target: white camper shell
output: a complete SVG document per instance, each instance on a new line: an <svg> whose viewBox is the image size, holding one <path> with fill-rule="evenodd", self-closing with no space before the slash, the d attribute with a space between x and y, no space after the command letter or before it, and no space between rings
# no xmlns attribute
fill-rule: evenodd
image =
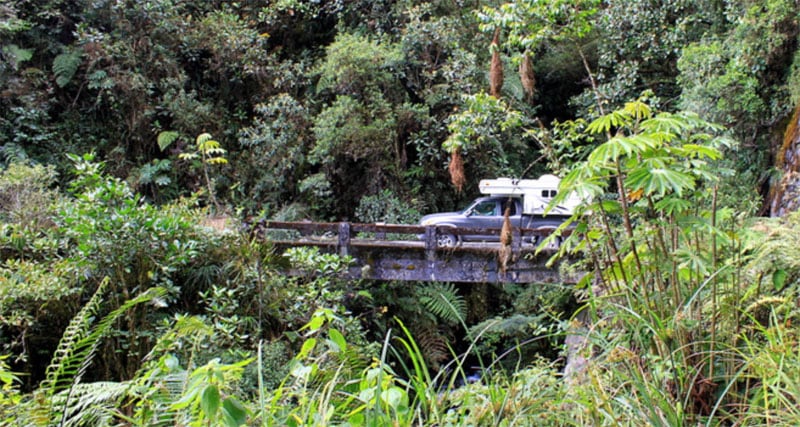
<svg viewBox="0 0 800 427"><path fill-rule="evenodd" d="M520 197L522 200L523 214L543 214L547 206L558 193L560 178L546 173L538 179L524 179L520 180L509 178L485 179L480 181L479 189L482 194L497 196ZM580 201L575 197L570 196L562 204L552 208L549 213L563 215L571 215Z"/></svg>

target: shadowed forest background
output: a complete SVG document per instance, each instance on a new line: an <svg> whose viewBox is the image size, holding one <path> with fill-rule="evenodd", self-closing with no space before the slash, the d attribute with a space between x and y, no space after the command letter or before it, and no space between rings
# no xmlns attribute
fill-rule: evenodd
<svg viewBox="0 0 800 427"><path fill-rule="evenodd" d="M412 1L206 1L18 0L0 2L0 348L0 419L9 425L796 425L800 419L800 348L798 342L798 235L800 71L800 7L794 1L634 0ZM475 196L479 179L500 177L535 178L545 172L563 177L560 195L579 193L587 202L569 221L575 227L557 255L575 258L574 269L589 272L578 286L349 282L336 276L350 260L308 249L279 254L249 229L258 220L416 223L422 214L459 208ZM284 277L276 266L288 263L311 272L306 279ZM583 347L565 350L567 335L584 337ZM568 358L584 361L576 372L564 369Z"/></svg>

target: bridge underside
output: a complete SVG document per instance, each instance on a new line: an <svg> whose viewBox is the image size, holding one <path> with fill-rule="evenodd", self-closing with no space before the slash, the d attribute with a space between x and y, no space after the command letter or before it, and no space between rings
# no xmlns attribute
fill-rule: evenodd
<svg viewBox="0 0 800 427"><path fill-rule="evenodd" d="M500 282L513 283L550 283L565 282L556 269L544 266L550 254L535 255L533 251L524 252L520 251L512 255L505 269L501 269L498 253L500 248L499 244L465 244L457 248L437 251L435 259L426 260L422 249L416 254L410 250L396 251L383 249L379 251L361 251L361 254L353 254L360 265L351 269L350 276L379 280L430 281L471 283L496 283Z"/></svg>

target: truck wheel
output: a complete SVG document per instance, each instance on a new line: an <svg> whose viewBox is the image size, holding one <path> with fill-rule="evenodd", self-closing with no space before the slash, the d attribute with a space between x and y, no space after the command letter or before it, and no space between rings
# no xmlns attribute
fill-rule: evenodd
<svg viewBox="0 0 800 427"><path fill-rule="evenodd" d="M547 246L546 248L550 250L557 251L560 247L562 242L562 238L561 237L557 237L551 241Z"/></svg>
<svg viewBox="0 0 800 427"><path fill-rule="evenodd" d="M452 234L445 233L437 235L437 247L444 248L452 248L458 245L459 241L457 237Z"/></svg>

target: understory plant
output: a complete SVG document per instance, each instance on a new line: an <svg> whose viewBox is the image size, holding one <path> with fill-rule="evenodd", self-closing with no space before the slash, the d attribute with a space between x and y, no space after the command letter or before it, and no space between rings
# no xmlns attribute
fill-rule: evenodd
<svg viewBox="0 0 800 427"><path fill-rule="evenodd" d="M211 262L204 258L215 248L222 245L225 235L204 227L201 220L206 212L194 207L192 199L161 206L148 204L123 181L106 174L103 163L89 155L71 157L74 175L68 185L69 191L57 196L51 188L55 173L48 168L20 164L8 167L0 180L0 193L11 202L3 205L0 229L0 326L3 332L0 342L14 369L31 373L23 377L25 389L34 388L44 375L44 369L65 327L107 276L111 290L104 296L106 307L114 308L150 288L160 287L167 291L156 307L137 306L123 316L109 333L115 339L102 342L103 349L94 361L99 368L90 372L90 377L102 373L113 378L130 378L139 366L139 361L155 342L158 321L170 311L185 306L185 300L196 300L195 296L185 294L189 277L196 276L196 270ZM38 210L25 208L31 203L38 204Z"/></svg>
<svg viewBox="0 0 800 427"><path fill-rule="evenodd" d="M664 408L677 408L678 412L663 416L668 420L682 420L690 414L703 415L704 410L698 409L699 401L711 398L696 392L702 383L715 376L716 357L714 348L721 295L735 278L723 257L732 247L736 235L727 226L732 225L730 212L717 205L718 185L725 173L719 164L723 151L731 142L721 136L722 129L688 112L669 113L653 111L643 99L601 116L588 124L586 131L604 141L564 177L554 205L572 193L586 201L560 229L575 226L565 248L581 251L591 272L582 282L593 321L610 329L602 348L617 348L648 364L647 375L663 385L646 389L655 392L669 386L659 401ZM626 369L619 374L642 376L636 369ZM649 387L651 381L633 382Z"/></svg>
<svg viewBox="0 0 800 427"><path fill-rule="evenodd" d="M792 231L782 235L774 228L765 240L761 224L749 229L730 209L719 204L721 183L729 173L719 163L731 143L721 136L722 129L688 113L656 113L644 102L636 100L591 122L585 130L603 142L565 176L555 203L572 192L586 201L561 230L573 230L560 252L581 253L588 273L581 284L588 322L574 325L572 331L584 335L583 351L571 356L588 358L569 398L587 414L593 425L616 425L619 419L631 420L632 425L679 425L687 423L749 425L797 419L791 392L796 386L797 358L785 355L798 349L790 323L796 316L796 265L788 245ZM778 373L768 379L766 371Z"/></svg>

